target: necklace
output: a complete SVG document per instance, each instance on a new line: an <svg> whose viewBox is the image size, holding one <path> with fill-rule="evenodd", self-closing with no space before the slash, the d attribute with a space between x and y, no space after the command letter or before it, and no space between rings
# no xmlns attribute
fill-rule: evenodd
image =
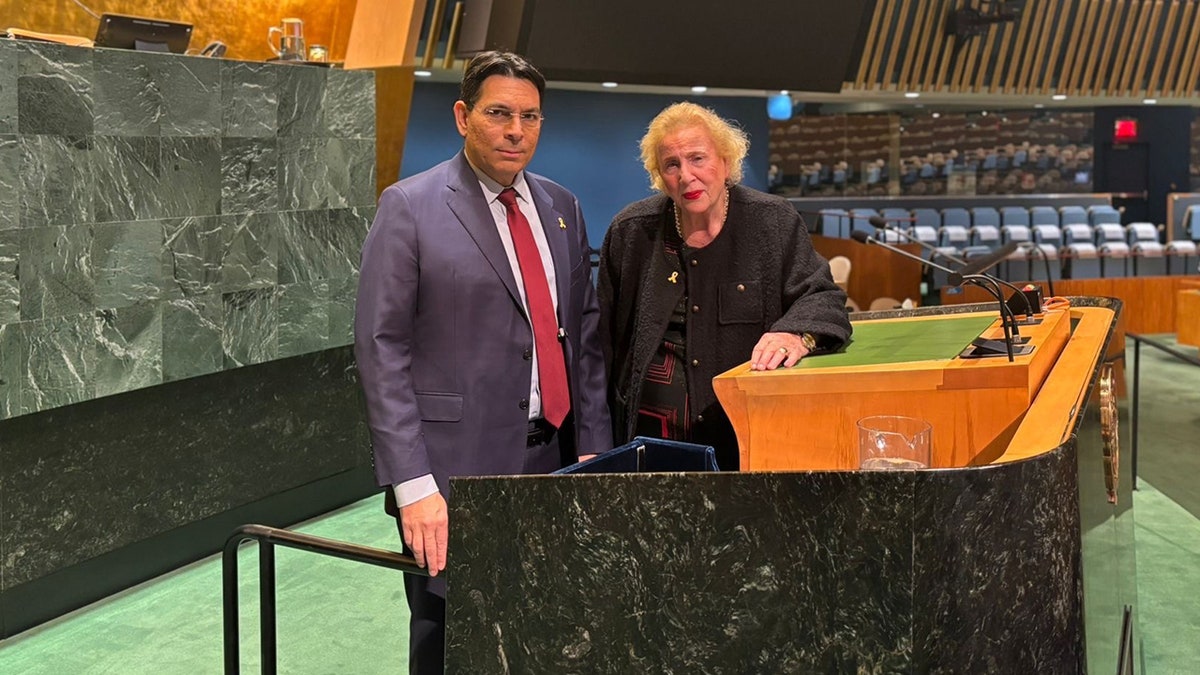
<svg viewBox="0 0 1200 675"><path fill-rule="evenodd" d="M680 209L678 205L674 205L673 210L675 228L681 240L686 244L686 238L682 231L680 219ZM726 186L722 220L722 228L727 220L729 205L729 187Z"/></svg>

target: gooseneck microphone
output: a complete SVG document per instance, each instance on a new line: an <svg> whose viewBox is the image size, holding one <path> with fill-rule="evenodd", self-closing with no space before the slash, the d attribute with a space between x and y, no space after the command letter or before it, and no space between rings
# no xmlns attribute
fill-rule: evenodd
<svg viewBox="0 0 1200 675"><path fill-rule="evenodd" d="M964 275L960 272L925 259L872 237L862 230L856 230L851 233L851 238L860 243L866 244L877 245L891 252L914 261L922 265L927 265L947 273L947 281L952 286L961 286L964 280Z"/></svg>
<svg viewBox="0 0 1200 675"><path fill-rule="evenodd" d="M1055 295L1053 286L1053 282L1049 260L1047 254L1040 244L1030 241L1020 243L1027 245L1029 250L1037 253L1042 259L1046 277L1047 291L1049 296L1053 297Z"/></svg>
<svg viewBox="0 0 1200 675"><path fill-rule="evenodd" d="M949 284L956 287L968 282L985 290L997 300L1004 334L1003 347L1010 361L1014 359L1012 330L1015 322L999 288L999 280L978 272L968 274L948 268L871 237L864 231L858 230L851 233L851 238L860 243L877 245L903 257L908 258L923 265L928 265L947 273L947 280ZM989 261L995 254L986 257L976 264L983 269L990 267L1004 257L1002 256L995 261ZM991 346L985 343L992 341L977 341L976 348L985 351L992 350ZM1017 247L1014 243L1009 253Z"/></svg>
<svg viewBox="0 0 1200 675"><path fill-rule="evenodd" d="M1011 309L1004 300L999 284L1000 280L985 274L973 274L964 277L964 282L971 282L991 295L998 303L1004 339L1002 346L1010 362L1014 360L1014 337L1017 333L1016 321ZM993 345L991 340L978 339L973 342L976 349L988 354L999 353L999 349Z"/></svg>

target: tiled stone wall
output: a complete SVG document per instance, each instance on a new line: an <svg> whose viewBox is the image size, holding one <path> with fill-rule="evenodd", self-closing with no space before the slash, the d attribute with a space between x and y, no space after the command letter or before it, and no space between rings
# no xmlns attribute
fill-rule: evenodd
<svg viewBox="0 0 1200 675"><path fill-rule="evenodd" d="M359 250L375 211L375 85L372 73L0 40L0 420L161 383L350 344Z"/></svg>

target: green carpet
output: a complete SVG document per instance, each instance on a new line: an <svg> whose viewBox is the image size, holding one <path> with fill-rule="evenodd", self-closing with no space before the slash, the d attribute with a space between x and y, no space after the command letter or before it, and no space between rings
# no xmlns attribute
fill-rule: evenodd
<svg viewBox="0 0 1200 675"><path fill-rule="evenodd" d="M1188 365L1167 354L1144 345L1140 349L1138 490L1134 495L1140 637L1137 657L1144 675L1189 675L1200 671L1200 567L1200 453L1200 367ZM1126 342L1127 380L1132 386L1134 367L1134 341ZM1192 347L1179 347L1171 335L1147 336L1194 356L1198 351Z"/></svg>

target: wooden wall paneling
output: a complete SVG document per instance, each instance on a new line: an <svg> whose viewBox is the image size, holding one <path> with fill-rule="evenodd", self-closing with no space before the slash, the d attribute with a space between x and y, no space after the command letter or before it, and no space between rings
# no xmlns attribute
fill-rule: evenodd
<svg viewBox="0 0 1200 675"><path fill-rule="evenodd" d="M1014 64L1014 46L1017 41L1017 37L1022 28L1015 24L1009 26L1005 26L999 36L996 48L989 56L989 63L996 62L987 84L987 91L994 93L1003 91L1006 71L1012 68Z"/></svg>
<svg viewBox="0 0 1200 675"><path fill-rule="evenodd" d="M1090 95L1096 93L1096 73L1104 48L1109 36L1109 12L1113 6L1111 0L1097 0L1096 15L1096 28L1092 37L1091 47L1087 48L1087 54L1079 74L1079 90L1081 94Z"/></svg>
<svg viewBox="0 0 1200 675"><path fill-rule="evenodd" d="M1152 61L1152 53L1159 45L1156 34L1160 27L1160 21L1164 0L1154 0L1151 16L1143 43L1143 47L1139 55L1136 70L1136 77L1132 84L1133 88L1130 94L1135 95L1144 95L1149 91L1148 74Z"/></svg>
<svg viewBox="0 0 1200 675"><path fill-rule="evenodd" d="M913 0L918 3L913 8L913 12L905 17L906 23L902 28L901 35L904 35L905 50L898 65L899 73L895 80L902 92L912 88L908 82L908 77L912 71L913 62L920 58L920 50L918 46L920 39L920 27L922 23L920 11L925 3L925 0Z"/></svg>
<svg viewBox="0 0 1200 675"><path fill-rule="evenodd" d="M851 270L847 285L847 293L864 311L874 299L881 297L891 297L901 301L908 297L916 301L920 298L921 265L896 255L878 246L864 245L850 239L814 235L812 239L814 247L827 260L840 254L851 260ZM899 248L919 256L923 250L917 244L898 244Z"/></svg>
<svg viewBox="0 0 1200 675"><path fill-rule="evenodd" d="M1084 91L1089 95L1100 95L1103 89L1104 80L1110 72L1107 66L1111 55L1113 45L1116 40L1117 24L1115 10L1117 4L1116 0L1104 0L1099 21L1099 45L1095 52L1097 58L1090 59L1088 64L1084 82Z"/></svg>
<svg viewBox="0 0 1200 675"><path fill-rule="evenodd" d="M960 92L964 90L965 85L973 70L978 56L980 38L969 39L964 47L957 50L957 61L955 65L955 73L951 85L951 91ZM979 3L973 3L976 7Z"/></svg>
<svg viewBox="0 0 1200 675"><path fill-rule="evenodd" d="M446 44L442 62L442 68L448 70L454 67L455 59L455 54L459 39L461 23L465 9L465 1L459 0L455 4L450 26L447 36Z"/></svg>
<svg viewBox="0 0 1200 675"><path fill-rule="evenodd" d="M1176 306L1175 329L1178 344L1200 347L1200 289L1194 288L1182 288L1176 292Z"/></svg>
<svg viewBox="0 0 1200 675"><path fill-rule="evenodd" d="M911 75L911 79L907 80L914 89L921 90L925 75L931 68L930 63L935 59L935 53L929 49L931 34L936 30L940 32L943 28L942 19L944 15L933 11L923 11L924 15L916 50L913 54L914 68Z"/></svg>
<svg viewBox="0 0 1200 675"><path fill-rule="evenodd" d="M445 0L434 0L433 10L430 16L430 26L426 35L425 50L421 60L421 68L430 69L434 64L438 45L441 39L443 22L445 14Z"/></svg>
<svg viewBox="0 0 1200 675"><path fill-rule="evenodd" d="M1067 45L1064 52L1064 60L1062 68L1058 75L1057 84L1058 93L1074 95L1074 78L1078 63L1085 57L1084 53L1091 30L1090 22L1091 18L1091 11L1094 6L1093 0L1077 0L1071 4L1074 12L1074 20L1070 22L1070 30Z"/></svg>
<svg viewBox="0 0 1200 675"><path fill-rule="evenodd" d="M1123 83L1135 57L1138 41L1145 26L1144 24L1149 0L1132 0L1124 15L1124 29L1122 33L1122 42L1109 82L1109 86L1106 95L1113 96L1124 91Z"/></svg>
<svg viewBox="0 0 1200 675"><path fill-rule="evenodd" d="M871 77L872 69L879 47L884 32L880 28L889 13L893 0L884 0L876 3L874 13L864 45L864 51L860 62L857 80L853 83L862 89L866 89L874 81Z"/></svg>
<svg viewBox="0 0 1200 675"><path fill-rule="evenodd" d="M350 40L345 59L345 67L349 69L361 69L408 66L414 63L418 36L425 12L426 0L358 0L354 12L354 21L350 34Z"/></svg>
<svg viewBox="0 0 1200 675"><path fill-rule="evenodd" d="M1186 55L1193 53L1195 33L1195 11L1198 3L1192 2L1186 2L1182 10L1174 47L1171 51L1172 57L1167 59L1168 67L1161 93L1177 96L1181 95L1181 82L1177 79L1177 75L1186 71Z"/></svg>
<svg viewBox="0 0 1200 675"><path fill-rule="evenodd" d="M376 179L377 197L389 185L398 180L415 82L414 69L409 67L374 68L376 79Z"/></svg>
<svg viewBox="0 0 1200 675"><path fill-rule="evenodd" d="M1131 47L1128 57L1122 67L1118 88L1118 95L1131 95L1133 91L1133 84L1136 80L1139 63L1149 40L1148 34L1154 7L1152 0L1146 0L1139 8L1138 17L1132 37Z"/></svg>
<svg viewBox="0 0 1200 675"><path fill-rule="evenodd" d="M993 61L994 51L997 39L1007 30L1007 26L999 24L993 24L988 31L982 47L979 60L975 65L974 77L971 83L973 89L977 91L983 91L989 86L989 67ZM995 79L993 75L992 82Z"/></svg>
<svg viewBox="0 0 1200 675"><path fill-rule="evenodd" d="M1200 276L1181 276L1169 276L1060 280L1054 282L1055 293L1060 296L1098 296L1119 298L1124 303L1123 314L1125 326L1131 332L1149 334L1175 332L1176 292L1191 283L1200 282ZM968 286L960 293L951 293L942 288L941 296L943 304L958 304L993 301L992 297L976 287ZM1039 286L1046 292L1047 288L1045 281L1015 282L1019 287L1029 282Z"/></svg>
<svg viewBox="0 0 1200 675"><path fill-rule="evenodd" d="M951 88L947 78L951 61L955 60L956 54L960 51L958 47L958 40L951 36L946 36L941 59L936 78L936 86L938 91L945 91ZM945 10L948 12L950 7L954 6L953 0L948 0Z"/></svg>
<svg viewBox="0 0 1200 675"><path fill-rule="evenodd" d="M896 90L897 86L893 74L898 68L899 61L902 57L901 43L907 46L905 40L906 34L905 29L910 18L909 8L912 0L902 0L896 17L897 31L892 37L891 44L882 62L880 84L882 89L892 91Z"/></svg>
<svg viewBox="0 0 1200 675"><path fill-rule="evenodd" d="M1051 6L1052 20L1044 37L1043 41L1049 43L1049 52L1048 57L1043 64L1039 64L1040 81L1036 77L1032 86L1033 91L1044 93L1054 93L1056 72L1055 70L1060 47L1064 41L1063 36L1069 31L1072 6L1064 3Z"/></svg>
<svg viewBox="0 0 1200 675"><path fill-rule="evenodd" d="M854 80L844 83L845 89L874 90L920 89L926 92L1044 94L1062 93L1071 96L1192 96L1198 94L1196 82L1200 75L1200 2L1177 0L1026 0L1019 21L990 24L982 35L965 40L945 33L946 21L954 9L963 6L986 12L990 4L977 0L881 0L876 5L863 55Z"/></svg>
<svg viewBox="0 0 1200 675"><path fill-rule="evenodd" d="M1181 95L1194 95L1197 77L1200 76L1200 9L1197 9L1193 19L1192 32L1192 38L1188 46L1188 51L1183 54L1192 54L1191 62L1186 74L1181 83Z"/></svg>
<svg viewBox="0 0 1200 675"><path fill-rule="evenodd" d="M950 59L953 46L953 42L946 34L946 24L949 10L952 6L953 0L934 1L935 29L930 47L931 56L923 79L921 83L922 89L929 91L942 88L944 83L941 78L944 71L944 64Z"/></svg>
<svg viewBox="0 0 1200 675"><path fill-rule="evenodd" d="M1176 22L1177 12L1180 3L1171 0L1168 4L1165 20L1162 26L1162 37L1156 44L1154 48L1155 54L1153 58L1153 63L1146 89L1147 95L1156 96L1160 94L1163 88L1160 78L1165 57L1171 50L1173 40L1180 27Z"/></svg>
<svg viewBox="0 0 1200 675"><path fill-rule="evenodd" d="M1054 15L1052 0L1036 0L1036 27L1030 39L1030 45L1036 45L1036 49L1030 59L1023 62L1022 72L1017 87L1018 92L1022 94L1028 94L1036 89L1037 80L1034 76L1043 62L1043 58L1052 28Z"/></svg>

